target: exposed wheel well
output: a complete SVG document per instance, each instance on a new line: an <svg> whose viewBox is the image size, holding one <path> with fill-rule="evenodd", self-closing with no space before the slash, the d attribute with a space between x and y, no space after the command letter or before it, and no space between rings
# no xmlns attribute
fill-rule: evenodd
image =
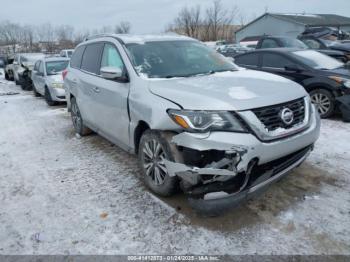
<svg viewBox="0 0 350 262"><path fill-rule="evenodd" d="M336 96L336 92L331 88L326 86L322 86L316 85L318 86L312 86L307 88L308 93L309 93L317 89L323 89L328 91L335 96Z"/></svg>
<svg viewBox="0 0 350 262"><path fill-rule="evenodd" d="M146 130L150 129L149 125L145 122L140 120L135 130L134 135L134 139L135 151L136 155L138 153L139 145L142 135Z"/></svg>

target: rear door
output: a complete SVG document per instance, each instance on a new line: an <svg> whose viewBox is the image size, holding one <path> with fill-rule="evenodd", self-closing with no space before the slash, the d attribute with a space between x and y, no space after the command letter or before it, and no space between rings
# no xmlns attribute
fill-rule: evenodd
<svg viewBox="0 0 350 262"><path fill-rule="evenodd" d="M121 146L127 148L129 144L129 117L128 113L127 102L129 91L129 82L115 80L105 79L101 77L97 77L91 90L93 91L92 102L94 106L96 121L100 133ZM108 42L104 44L100 68L107 67L116 67L121 69L127 75L126 68L116 45Z"/></svg>
<svg viewBox="0 0 350 262"><path fill-rule="evenodd" d="M77 85L77 102L83 119L97 132L99 128L98 126L99 110L95 103L97 92L97 83L99 82L100 76L99 78L101 60L104 44L105 43L98 42L96 43L92 43L87 45L83 54L81 64L80 71L78 74L79 79Z"/></svg>

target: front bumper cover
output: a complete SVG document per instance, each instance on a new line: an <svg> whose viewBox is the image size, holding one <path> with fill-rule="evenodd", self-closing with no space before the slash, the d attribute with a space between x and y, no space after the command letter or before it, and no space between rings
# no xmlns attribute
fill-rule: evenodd
<svg viewBox="0 0 350 262"><path fill-rule="evenodd" d="M259 189L264 188L286 174L305 160L319 136L320 130L320 120L319 116L313 108L311 115L310 126L305 130L292 136L272 142L263 142L253 135L245 133L216 132L205 134L201 134L181 133L172 137L171 142L178 147L184 147L189 148L203 152L210 150L216 150L225 152L225 156L222 160L211 163L201 168L184 164L177 161L165 161L166 167L170 176L177 176L187 183L185 192L190 196L190 204L198 210L208 211L213 208L218 209L233 206L249 196ZM260 183L252 186L250 176L253 167L260 167L268 165L277 160L282 160L270 170L263 169L254 183ZM238 188L233 185L239 177L243 177ZM212 176L212 180L202 181L201 176ZM279 164L283 165L279 168L278 175L274 171Z"/></svg>

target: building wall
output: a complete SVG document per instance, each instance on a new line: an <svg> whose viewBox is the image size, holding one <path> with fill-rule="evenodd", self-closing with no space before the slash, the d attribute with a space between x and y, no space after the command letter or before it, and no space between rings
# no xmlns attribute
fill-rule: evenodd
<svg viewBox="0 0 350 262"><path fill-rule="evenodd" d="M236 41L238 42L242 39L249 36L257 36L266 34L269 35L276 35L292 37L296 37L305 30L305 26L285 21L266 15L249 25L245 28L236 33Z"/></svg>

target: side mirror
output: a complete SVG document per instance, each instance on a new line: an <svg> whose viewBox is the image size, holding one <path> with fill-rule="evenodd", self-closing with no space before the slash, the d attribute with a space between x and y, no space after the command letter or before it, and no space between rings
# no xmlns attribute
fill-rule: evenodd
<svg viewBox="0 0 350 262"><path fill-rule="evenodd" d="M111 80L115 80L119 78L122 78L123 74L123 72L121 68L117 67L103 67L100 69L100 73L103 78Z"/></svg>
<svg viewBox="0 0 350 262"><path fill-rule="evenodd" d="M289 66L285 66L285 70L287 71L294 72L301 72L303 69L297 65L287 65Z"/></svg>

